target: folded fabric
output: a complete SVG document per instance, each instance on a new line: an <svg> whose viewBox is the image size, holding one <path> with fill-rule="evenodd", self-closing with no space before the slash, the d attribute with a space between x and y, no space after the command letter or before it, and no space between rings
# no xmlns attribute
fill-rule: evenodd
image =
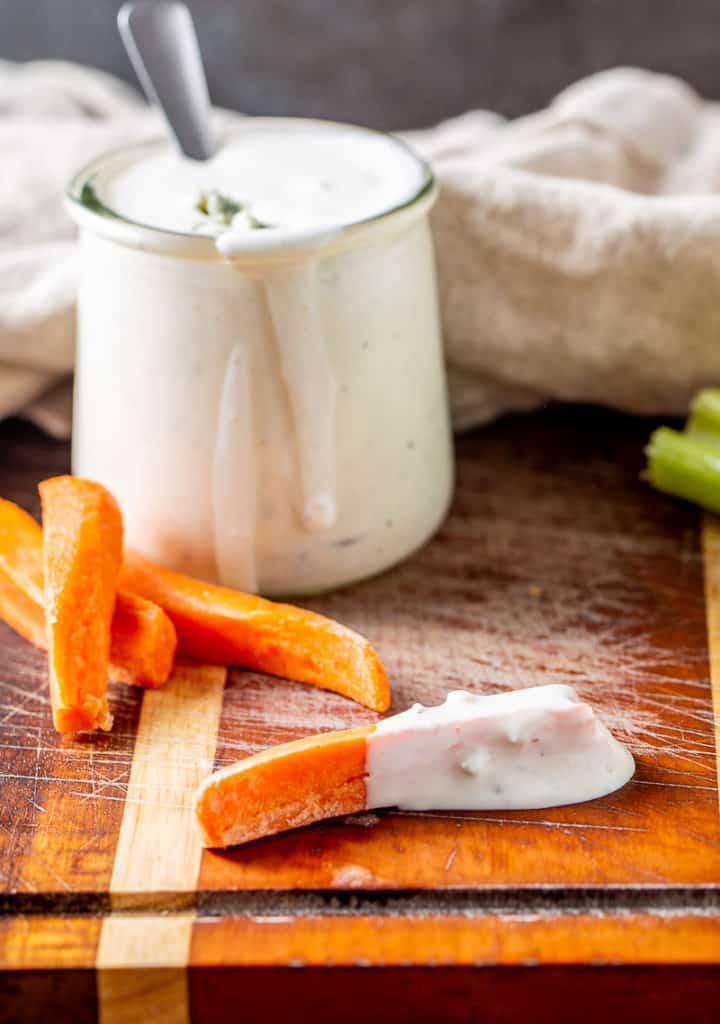
<svg viewBox="0 0 720 1024"><path fill-rule="evenodd" d="M474 111L408 138L433 165L442 186L433 221L453 415L457 428L473 426L508 410L529 409L548 400L591 401L637 412L682 413L695 389L720 380L716 295L720 281L720 143L720 105L705 102L679 80L639 70L619 69L591 77L566 90L543 112L510 123L489 112ZM23 413L57 436L68 436L74 329L75 236L63 205L63 190L76 167L100 152L162 131L160 118L132 89L101 72L54 61L20 65L0 63L0 145L3 156L3 188L0 194L0 417ZM225 124L240 115L219 113Z"/></svg>
<svg viewBox="0 0 720 1024"><path fill-rule="evenodd" d="M143 122L157 119L130 89L101 72L52 61L18 65L0 61L0 149L3 166L3 186L0 192L0 417L23 413L57 436L68 436L70 423L70 388L68 382L73 362L75 324L74 307L76 281L74 229L64 210L63 195L70 176L85 159L152 129Z"/></svg>
<svg viewBox="0 0 720 1024"><path fill-rule="evenodd" d="M719 381L720 196L713 195L720 187L720 104L703 102L687 85L670 77L632 69L620 69L596 75L565 90L546 111L501 126L480 114L469 114L412 139L436 168L444 189L433 216L447 357L454 380L461 379L463 397L455 402L456 423L469 426L484 415L551 400L601 403L637 413L683 413L694 390Z"/></svg>

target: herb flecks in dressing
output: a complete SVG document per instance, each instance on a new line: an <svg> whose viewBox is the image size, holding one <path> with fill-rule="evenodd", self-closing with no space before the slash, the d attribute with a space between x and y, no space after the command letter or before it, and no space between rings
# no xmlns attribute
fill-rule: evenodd
<svg viewBox="0 0 720 1024"><path fill-rule="evenodd" d="M196 210L214 224L224 228L244 229L267 229L270 225L261 221L252 214L247 204L231 197L227 196L216 190L202 192L195 205Z"/></svg>

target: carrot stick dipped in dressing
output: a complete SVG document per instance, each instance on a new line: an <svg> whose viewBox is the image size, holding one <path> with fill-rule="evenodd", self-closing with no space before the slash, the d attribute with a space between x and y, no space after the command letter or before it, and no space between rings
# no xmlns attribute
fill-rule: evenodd
<svg viewBox="0 0 720 1024"><path fill-rule="evenodd" d="M10 501L0 498L0 593L0 617L28 641L47 651L47 641L44 619L44 592L42 547L43 535L41 527L26 511ZM115 681L151 688L162 686L170 676L177 641L173 625L160 607L137 595L121 592L117 596L111 627L110 676Z"/></svg>
<svg viewBox="0 0 720 1024"><path fill-rule="evenodd" d="M167 612L177 631L179 653L209 663L236 665L320 687L342 694L376 711L386 711L390 704L390 690L386 674L374 649L366 639L348 628L314 612L286 604L282 604L187 577L158 566L136 554L127 552L123 571L123 586L158 604Z"/></svg>
<svg viewBox="0 0 720 1024"><path fill-rule="evenodd" d="M44 522L43 549L45 588L45 605L51 701L55 728L62 733L96 729L109 730L112 724L107 698L110 634L122 559L122 517L116 501L100 484L65 476L43 481L39 486Z"/></svg>
<svg viewBox="0 0 720 1024"><path fill-rule="evenodd" d="M549 685L485 697L456 690L438 707L413 706L410 710L365 727L320 735L274 747L215 772L196 790L194 808L206 847L221 847L241 843L339 814L390 806L416 810L440 809L503 810L545 808L594 799L621 788L634 774L634 760L570 686Z"/></svg>
<svg viewBox="0 0 720 1024"><path fill-rule="evenodd" d="M375 726L369 725L353 729L326 733L273 747L219 771L203 782L195 795L195 812L207 847L222 847L242 843L329 817L352 813L365 808L367 799L365 779L366 741Z"/></svg>

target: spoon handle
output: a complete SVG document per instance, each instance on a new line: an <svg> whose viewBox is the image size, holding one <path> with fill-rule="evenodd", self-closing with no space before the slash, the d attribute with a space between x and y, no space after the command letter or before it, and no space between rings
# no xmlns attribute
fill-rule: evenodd
<svg viewBox="0 0 720 1024"><path fill-rule="evenodd" d="M182 152L194 160L206 160L211 158L216 149L210 126L211 111L207 84L196 34L189 10L183 3L154 0L139 0L123 4L118 14L118 28L134 69L149 100L161 108Z"/></svg>

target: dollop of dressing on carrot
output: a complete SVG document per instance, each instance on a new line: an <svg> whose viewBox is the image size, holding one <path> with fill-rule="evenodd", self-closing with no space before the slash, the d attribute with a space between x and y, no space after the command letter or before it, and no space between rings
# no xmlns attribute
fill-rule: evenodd
<svg viewBox="0 0 720 1024"><path fill-rule="evenodd" d="M413 810L445 809L500 810L544 808L576 803L607 795L627 783L634 773L634 758L570 686L554 684L487 696L453 690L442 705L433 708L417 704L405 712L383 720L367 738L367 808L395 806Z"/></svg>

